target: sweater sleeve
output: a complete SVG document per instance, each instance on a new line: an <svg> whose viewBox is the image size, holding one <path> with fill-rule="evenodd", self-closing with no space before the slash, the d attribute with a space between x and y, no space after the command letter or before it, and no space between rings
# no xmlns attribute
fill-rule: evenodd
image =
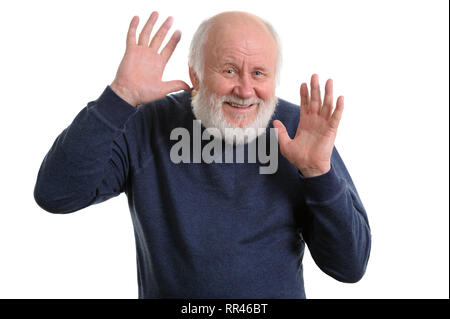
<svg viewBox="0 0 450 319"><path fill-rule="evenodd" d="M127 103L114 93L108 85L105 90L97 100L88 103L86 107L82 109L70 125L58 136L42 162L34 189L34 197L39 206L50 213L70 213L81 209L93 204L99 203L118 195L123 191L128 174L129 166L128 150L124 132L125 123L136 112L136 108Z"/></svg>
<svg viewBox="0 0 450 319"><path fill-rule="evenodd" d="M320 176L306 178L299 173L304 194L306 206L302 230L303 237L309 248L312 258L322 271L339 281L351 283L359 281L364 275L369 257L371 244L371 233L366 212L361 201L351 178L343 162L335 148L332 155L330 171Z"/></svg>

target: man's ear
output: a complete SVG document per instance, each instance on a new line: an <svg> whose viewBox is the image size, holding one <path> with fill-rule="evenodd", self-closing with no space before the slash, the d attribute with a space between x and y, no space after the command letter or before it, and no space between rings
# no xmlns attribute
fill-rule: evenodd
<svg viewBox="0 0 450 319"><path fill-rule="evenodd" d="M190 65L189 67L189 74L191 81L193 85L194 90L198 91L199 89L199 79L196 73Z"/></svg>

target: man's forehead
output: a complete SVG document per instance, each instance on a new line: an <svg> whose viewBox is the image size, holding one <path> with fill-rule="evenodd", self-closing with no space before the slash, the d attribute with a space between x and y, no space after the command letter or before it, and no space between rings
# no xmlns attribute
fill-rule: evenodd
<svg viewBox="0 0 450 319"><path fill-rule="evenodd" d="M209 37L204 49L217 58L232 60L236 60L237 58L248 57L265 59L269 58L274 54L276 54L276 44L272 36L263 30L252 30L252 32L242 32L238 29L234 29L228 32L219 32Z"/></svg>
<svg viewBox="0 0 450 319"><path fill-rule="evenodd" d="M206 47L206 55L209 56L216 61L222 63L240 63L243 59L252 61L252 64L268 64L268 61L276 58L276 48L272 43L265 41L246 40L228 41L221 41L217 39L216 43Z"/></svg>
<svg viewBox="0 0 450 319"><path fill-rule="evenodd" d="M221 65L229 65L227 64L239 66L244 62L251 67L268 68L273 64L268 55L261 51L250 54L242 54L241 52L235 51L234 52L230 50L230 52L226 52L222 55L215 56L215 62Z"/></svg>

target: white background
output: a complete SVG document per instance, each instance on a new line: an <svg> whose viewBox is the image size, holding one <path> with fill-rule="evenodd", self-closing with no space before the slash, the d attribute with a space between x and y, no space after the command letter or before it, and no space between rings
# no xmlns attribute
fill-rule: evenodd
<svg viewBox="0 0 450 319"><path fill-rule="evenodd" d="M449 298L449 208L448 181L449 153L448 0L422 1L233 1L89 1L2 1L0 5L1 58L0 63L1 142L0 277L0 298L137 298L137 283L134 236L125 195L68 215L52 215L40 209L34 201L33 190L39 166L56 137L88 102L96 99L113 79L125 47L125 37L132 15L139 15L141 28L152 10L159 10L161 19L171 15L175 18L174 28L184 32L181 41L166 69L165 80L181 79L189 83L187 63L188 46L194 30L203 19L225 10L244 10L259 15L272 23L281 35L284 56L280 85L276 95L299 104L299 85L318 72L321 85L333 77L336 95L345 95L345 109L336 144L352 176L369 215L373 244L366 275L357 284L343 284L322 273L307 254L304 260L305 287L308 298Z"/></svg>

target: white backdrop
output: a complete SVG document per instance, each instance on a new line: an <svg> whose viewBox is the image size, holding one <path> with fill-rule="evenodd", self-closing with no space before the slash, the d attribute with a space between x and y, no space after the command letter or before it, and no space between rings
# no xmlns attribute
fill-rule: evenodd
<svg viewBox="0 0 450 319"><path fill-rule="evenodd" d="M137 283L134 236L125 194L70 215L52 215L40 209L34 201L33 190L39 166L56 137L88 102L96 99L113 79L125 48L125 37L132 15L139 15L141 28L153 9L160 11L160 21L171 14L176 19L172 30L180 29L184 34L166 69L165 80L180 79L188 82L187 53L191 36L201 20L224 10L242 10L252 12L270 21L280 33L283 47L283 67L277 96L299 104L299 85L317 72L322 87L327 78L333 78L335 95L345 95L345 109L336 144L353 178L368 213L372 234L373 246L366 274L357 284L343 284L322 273L307 253L304 260L305 287L308 298L449 298L449 197L448 193L449 83L448 1L392 1L244 1L240 0L214 1L80 1L1 1L0 8L1 57L0 61L1 149L0 166L2 170L0 224L0 298L137 298Z"/></svg>

